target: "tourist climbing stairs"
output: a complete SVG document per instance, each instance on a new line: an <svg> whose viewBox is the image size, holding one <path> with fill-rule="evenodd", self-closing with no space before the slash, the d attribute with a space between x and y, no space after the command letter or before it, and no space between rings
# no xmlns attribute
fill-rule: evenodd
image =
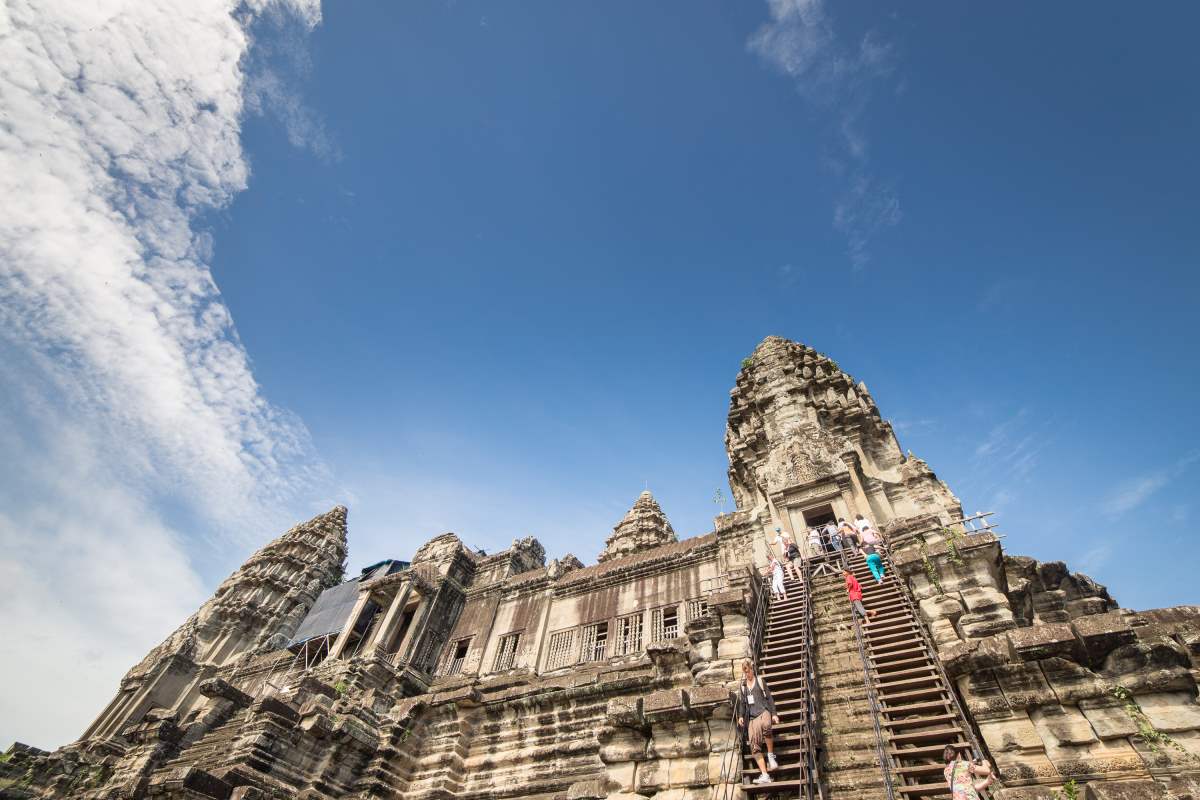
<svg viewBox="0 0 1200 800"><path fill-rule="evenodd" d="M780 721L774 728L774 750L779 766L770 773L772 782L764 784L753 783L759 772L747 741L743 749L742 789L745 793L755 795L773 795L823 800L819 770L820 733L817 723L819 703L812 649L813 633L813 615L808 590L808 577L805 572L798 581L789 575L785 580L786 600L772 600L766 610L765 630L757 660L759 671L772 695Z"/></svg>
<svg viewBox="0 0 1200 800"><path fill-rule="evenodd" d="M950 794L943 776L943 748L949 744L978 757L979 751L953 689L940 664L932 642L902 581L897 578L890 563L885 560L887 569L882 583L875 580L862 556L849 556L846 562L863 588L863 605L874 615L869 624L857 626L856 636L861 646L861 660L869 686L869 700L877 708L876 719L888 774L883 775L893 797L903 800Z"/></svg>

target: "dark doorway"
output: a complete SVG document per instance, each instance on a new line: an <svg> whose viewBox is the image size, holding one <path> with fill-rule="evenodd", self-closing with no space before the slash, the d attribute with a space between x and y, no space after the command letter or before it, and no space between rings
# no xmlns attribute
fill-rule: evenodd
<svg viewBox="0 0 1200 800"><path fill-rule="evenodd" d="M823 526L830 522L836 523L836 516L831 505L828 504L814 508L804 510L803 513L806 525L811 528Z"/></svg>

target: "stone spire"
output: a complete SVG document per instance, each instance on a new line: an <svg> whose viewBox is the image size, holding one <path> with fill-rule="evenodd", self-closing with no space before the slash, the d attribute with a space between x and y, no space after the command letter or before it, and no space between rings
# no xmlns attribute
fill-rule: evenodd
<svg viewBox="0 0 1200 800"><path fill-rule="evenodd" d="M614 532L606 541L606 547L598 558L599 563L629 555L643 550L679 541L675 532L652 494L648 490L642 492L626 515L614 528Z"/></svg>
<svg viewBox="0 0 1200 800"><path fill-rule="evenodd" d="M128 723L136 723L149 707L171 708L194 699L180 692L187 682L178 680L180 675L195 675L225 666L248 654L284 646L321 592L341 581L347 548L346 507L340 506L292 528L257 551L216 589L215 593L188 620L127 673L121 683L122 691L81 738L116 736Z"/></svg>
<svg viewBox="0 0 1200 800"><path fill-rule="evenodd" d="M840 485L852 510L885 518L903 515L957 510L957 501L922 463L909 463L900 447L890 423L883 419L865 384L856 381L833 360L805 345L771 335L762 341L743 363L731 395L725 440L729 464L729 483L739 510L765 512L785 494L803 487ZM901 502L893 509L893 498Z"/></svg>

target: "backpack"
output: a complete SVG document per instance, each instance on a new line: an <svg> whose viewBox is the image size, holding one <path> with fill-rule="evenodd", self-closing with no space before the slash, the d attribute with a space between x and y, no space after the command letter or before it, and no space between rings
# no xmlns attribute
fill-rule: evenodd
<svg viewBox="0 0 1200 800"><path fill-rule="evenodd" d="M799 556L800 552L798 547L795 542L790 542L787 548L787 556L790 558L795 558Z"/></svg>

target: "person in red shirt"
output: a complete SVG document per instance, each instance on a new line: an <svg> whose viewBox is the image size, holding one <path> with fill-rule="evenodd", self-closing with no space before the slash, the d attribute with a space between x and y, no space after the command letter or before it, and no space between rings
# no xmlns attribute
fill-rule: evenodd
<svg viewBox="0 0 1200 800"><path fill-rule="evenodd" d="M852 604L853 611L864 619L864 626L870 624L870 620L878 613L874 610L867 611L862 602L863 595L861 585L850 570L847 567L842 570L844 576L849 598Z"/></svg>

